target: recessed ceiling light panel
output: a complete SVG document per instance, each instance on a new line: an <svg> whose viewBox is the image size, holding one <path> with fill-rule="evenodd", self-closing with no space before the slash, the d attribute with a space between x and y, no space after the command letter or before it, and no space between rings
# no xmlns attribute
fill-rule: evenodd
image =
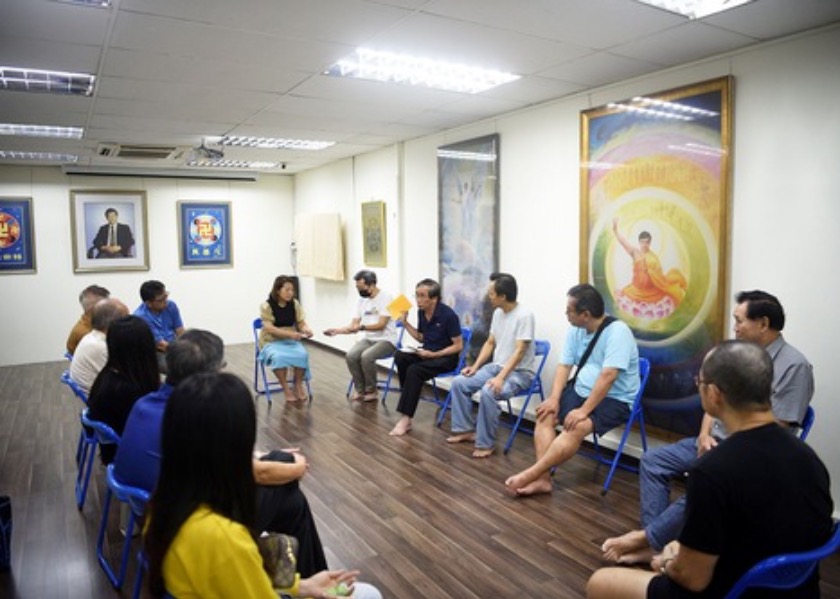
<svg viewBox="0 0 840 599"><path fill-rule="evenodd" d="M78 156L71 154L54 153L48 152L28 152L4 150L0 150L0 159L6 160L10 159L15 160L48 161L66 163L74 163L78 161Z"/></svg>
<svg viewBox="0 0 840 599"><path fill-rule="evenodd" d="M52 126L0 123L0 135L31 137L45 137L75 139L81 139L84 133L84 129L79 127Z"/></svg>
<svg viewBox="0 0 840 599"><path fill-rule="evenodd" d="M234 160L228 160L223 159L219 160L191 160L186 163L187 166L205 168L227 168L250 169L267 169L277 167L279 163L275 162L252 161Z"/></svg>
<svg viewBox="0 0 840 599"><path fill-rule="evenodd" d="M345 58L330 67L325 74L338 77L346 77L404 84L472 94L483 92L499 85L520 79L520 75L454 63L361 48L352 55Z"/></svg>
<svg viewBox="0 0 840 599"><path fill-rule="evenodd" d="M0 90L77 95L88 96L92 95L96 76L90 74L32 69L20 67L0 66Z"/></svg>
<svg viewBox="0 0 840 599"><path fill-rule="evenodd" d="M221 145L235 147L246 147L268 149L286 149L316 151L332 146L336 143L332 141L300 140L296 139L273 138L257 137L233 136L224 136L217 142Z"/></svg>
<svg viewBox="0 0 840 599"><path fill-rule="evenodd" d="M698 19L731 9L753 1L754 0L637 0L638 2L655 7L688 17L690 19Z"/></svg>

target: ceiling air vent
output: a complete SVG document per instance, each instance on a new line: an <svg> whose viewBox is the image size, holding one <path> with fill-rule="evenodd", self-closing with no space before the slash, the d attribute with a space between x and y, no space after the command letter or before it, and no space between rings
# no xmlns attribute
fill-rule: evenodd
<svg viewBox="0 0 840 599"><path fill-rule="evenodd" d="M177 146L122 144L103 143L98 146L97 151L97 155L102 158L117 159L144 160L170 160L180 158L185 149Z"/></svg>

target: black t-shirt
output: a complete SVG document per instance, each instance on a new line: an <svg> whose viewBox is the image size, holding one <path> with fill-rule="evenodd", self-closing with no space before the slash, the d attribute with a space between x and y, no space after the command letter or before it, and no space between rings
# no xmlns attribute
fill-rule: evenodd
<svg viewBox="0 0 840 599"><path fill-rule="evenodd" d="M746 571L762 559L779 554L811 550L825 543L831 535L833 506L827 470L811 448L775 423L732 434L714 450L705 454L691 471L688 480L685 524L679 538L680 543L697 551L719 557L709 586L702 593L690 593L665 577L655 578L648 590L648 597L722 597ZM819 597L818 571L798 590L782 592L784 597ZM761 597L776 595L761 589Z"/></svg>
<svg viewBox="0 0 840 599"><path fill-rule="evenodd" d="M121 374L111 369L105 369L97 378L91 389L89 400L89 415L92 419L106 423L118 434L122 435L128 417L135 402L147 393ZM100 451L103 463L108 464L112 462L116 452L116 445L102 445Z"/></svg>

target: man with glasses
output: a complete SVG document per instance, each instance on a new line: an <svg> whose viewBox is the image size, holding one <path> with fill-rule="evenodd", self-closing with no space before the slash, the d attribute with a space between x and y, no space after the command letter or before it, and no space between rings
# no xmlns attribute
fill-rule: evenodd
<svg viewBox="0 0 840 599"><path fill-rule="evenodd" d="M771 411L771 397L777 364L760 344L732 339L721 344L705 355L697 382L703 410L723 422L730 435L715 451L707 451L694 467L688 480L685 522L678 539L668 543L660 555L653 557L650 571L634 568L601 568L590 578L587 588L587 599L650 599L682 597L722 598L751 567L770 556L807 551L825 544L832 534L832 504L828 471L813 450L779 425L778 416ZM798 587L778 593L787 597L820 597L818 571L814 568ZM778 596L766 590L749 596Z"/></svg>
<svg viewBox="0 0 840 599"><path fill-rule="evenodd" d="M537 420L534 435L536 462L530 467L507 479L505 483L507 492L520 497L553 492L550 469L565 462L575 455L584 439L594 432L601 435L626 422L640 385L638 348L632 332L626 324L606 314L603 297L594 286L587 284L573 286L567 293L566 316L570 324L549 397L536 408ZM562 424L564 430L557 436L556 424ZM575 376L570 378L574 368Z"/></svg>
<svg viewBox="0 0 840 599"><path fill-rule="evenodd" d="M141 298L143 303L135 310L134 314L146 321L149 325L154 337L158 352L158 363L160 372L165 374L167 370L165 357L169 344L184 333L185 328L177 305L168 299L169 295L163 283L156 280L151 280L143 283L140 289Z"/></svg>
<svg viewBox="0 0 840 599"><path fill-rule="evenodd" d="M651 450L643 454L640 463L640 496L642 529L632 531L618 537L607 539L602 546L605 560L623 564L642 563L649 561L651 556L677 537L685 520L686 500L684 496L669 505L671 480L682 476L694 466L700 457L716 447L728 434L721 421L706 413L703 418L698 436L684 439L673 444ZM781 425L794 429L801 424L814 392L813 368L803 354L786 342L781 333L785 324L784 309L776 297L764 291L756 290L737 294L734 314L734 331L736 339L755 342L766 350L773 362L773 374L771 398L773 415Z"/></svg>

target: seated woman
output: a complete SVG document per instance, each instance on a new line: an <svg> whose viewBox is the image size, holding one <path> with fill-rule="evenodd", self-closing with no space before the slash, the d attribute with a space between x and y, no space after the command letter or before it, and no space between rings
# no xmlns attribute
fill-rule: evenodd
<svg viewBox="0 0 840 599"><path fill-rule="evenodd" d="M294 596L325 598L336 594L336 587L346 583L355 599L382 597L375 588L361 584L353 586L357 572L341 570L320 572L308 578L297 576L291 589L273 589L255 541L254 525L257 511L256 488L251 460L256 436L256 416L250 391L238 377L229 373L203 373L190 376L179 384L168 401L162 424L162 459L158 483L151 500L144 544L149 564L149 583L153 596L237 598L241 597L277 599L278 591Z"/></svg>
<svg viewBox="0 0 840 599"><path fill-rule="evenodd" d="M307 394L304 382L309 373L309 356L300 339L312 337L313 333L306 323L303 308L295 297L295 284L292 277L281 275L276 278L267 300L261 305L260 316L263 324L259 338L260 351L259 358L266 366L272 370L283 388L286 400L291 402L307 399ZM287 371L290 367L294 369L294 390L286 383Z"/></svg>
<svg viewBox="0 0 840 599"><path fill-rule="evenodd" d="M160 385L160 375L158 371L156 349L152 332L145 321L135 316L126 316L109 325L106 340L108 355L107 362L94 381L89 394L89 415L92 419L106 423L118 434L122 435L128 416L135 402L141 397L158 389ZM113 461L116 450L116 445L101 445L101 456L103 463L108 464Z"/></svg>

